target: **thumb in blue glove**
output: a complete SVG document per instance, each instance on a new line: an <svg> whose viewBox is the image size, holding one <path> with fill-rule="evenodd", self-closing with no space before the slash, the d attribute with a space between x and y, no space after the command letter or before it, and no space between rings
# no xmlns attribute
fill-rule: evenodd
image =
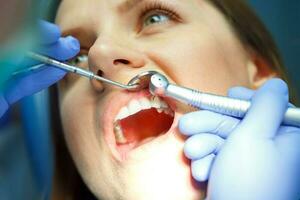
<svg viewBox="0 0 300 200"><path fill-rule="evenodd" d="M55 83L65 76L66 72L60 69L46 65L42 69L32 73L26 74L25 76L17 77L6 82L6 86L0 94L0 117L6 112L9 106L26 96L31 95L44 89ZM70 36L66 37L61 37L60 29L55 25L51 23L44 21L39 21L40 33L40 46L37 52L58 60L63 61L70 59L78 53L80 49L80 45L77 39ZM35 65L39 62L32 60L25 60L19 65Z"/></svg>
<svg viewBox="0 0 300 200"><path fill-rule="evenodd" d="M252 101L252 106L243 120L207 111L201 111L184 115L179 123L180 130L186 135L192 136L187 141L185 147L185 153L192 161L192 171L193 175L197 180L201 181L209 179L208 194L208 199L276 199L280 200L289 199L298 199L300 194L298 186L300 182L300 173L298 169L300 165L300 150L298 147L300 143L300 129L295 127L282 126L281 123L288 104L288 91L285 83L277 78L269 81L256 92L250 90L245 88L234 88L230 90L229 96Z"/></svg>

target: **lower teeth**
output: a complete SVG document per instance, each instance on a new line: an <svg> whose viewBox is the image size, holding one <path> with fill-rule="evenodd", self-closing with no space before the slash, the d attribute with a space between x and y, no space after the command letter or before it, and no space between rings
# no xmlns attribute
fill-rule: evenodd
<svg viewBox="0 0 300 200"><path fill-rule="evenodd" d="M121 144L126 144L127 142L126 138L124 137L121 127L119 123L119 121L116 121L114 124L114 131L115 135L116 143Z"/></svg>
<svg viewBox="0 0 300 200"><path fill-rule="evenodd" d="M163 109L158 108L156 109L158 113L162 113L163 111Z"/></svg>
<svg viewBox="0 0 300 200"><path fill-rule="evenodd" d="M128 143L128 142L123 133L122 129L120 125L120 120L118 120L114 122L114 131L115 139L117 144L124 144ZM174 115L174 114L171 109L164 109L158 108L156 109L158 113L160 113L164 112L164 113L173 117Z"/></svg>
<svg viewBox="0 0 300 200"><path fill-rule="evenodd" d="M164 110L164 113L173 117L174 117L174 113L169 109L165 109L167 110Z"/></svg>

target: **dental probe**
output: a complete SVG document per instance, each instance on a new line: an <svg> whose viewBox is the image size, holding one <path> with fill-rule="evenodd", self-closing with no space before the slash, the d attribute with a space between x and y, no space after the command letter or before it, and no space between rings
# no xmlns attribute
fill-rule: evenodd
<svg viewBox="0 0 300 200"><path fill-rule="evenodd" d="M58 68L62 69L66 71L71 72L90 79L95 79L106 83L109 84L131 91L136 91L141 89L141 87L138 82L137 79L132 85L131 83L133 82L132 79L129 85L128 83L127 85L107 79L97 75L92 72L93 71L86 70L82 68L74 66L55 60L49 57L45 56L32 52L27 52L27 56L33 59L41 62L47 64L51 65ZM27 68L23 70L17 71L12 74L14 76L39 69L39 68L43 67L43 64L40 64L35 66Z"/></svg>
<svg viewBox="0 0 300 200"><path fill-rule="evenodd" d="M157 73L151 76L149 85L149 89L152 94L160 96L169 97L177 100L199 109L203 109L239 118L243 118L248 110L252 102L244 100L237 99L206 93L183 87L169 83L168 79L164 75ZM300 127L300 108L288 108L284 116L283 123L285 125L290 125Z"/></svg>

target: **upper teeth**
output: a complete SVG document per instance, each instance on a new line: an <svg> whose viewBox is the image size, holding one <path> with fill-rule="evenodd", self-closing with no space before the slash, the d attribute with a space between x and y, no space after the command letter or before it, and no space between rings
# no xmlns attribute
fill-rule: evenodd
<svg viewBox="0 0 300 200"><path fill-rule="evenodd" d="M162 112L162 110L169 108L166 102L156 96L155 96L150 99L149 99L145 97L138 99L134 99L129 102L128 105L121 108L115 119L115 121L123 119L131 115L138 113L139 111L148 109L152 108L152 107L157 109L160 112Z"/></svg>

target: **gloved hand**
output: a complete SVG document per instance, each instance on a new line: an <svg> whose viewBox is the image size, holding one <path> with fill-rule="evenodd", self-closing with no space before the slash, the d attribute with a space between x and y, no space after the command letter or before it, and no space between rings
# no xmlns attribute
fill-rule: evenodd
<svg viewBox="0 0 300 200"><path fill-rule="evenodd" d="M0 118L8 110L9 106L26 96L33 94L43 89L48 87L63 78L66 72L58 68L45 65L46 66L36 72L27 74L24 76L15 78L7 81L6 86L0 93ZM39 21L40 37L40 46L37 52L48 56L58 60L63 61L67 60L73 57L78 53L80 49L80 45L77 39L70 36L66 37L61 37L60 29L55 25L51 23L44 21ZM24 59L23 63L19 63L19 65L35 65L39 63L37 61L29 60Z"/></svg>
<svg viewBox="0 0 300 200"><path fill-rule="evenodd" d="M284 126L281 125L282 119L288 105L288 89L285 83L279 79L272 79L262 86L258 91L254 91L240 87L232 88L229 92L228 96L252 101L252 105L243 120L207 111L200 111L184 115L179 122L179 128L182 133L190 137L186 142L184 149L185 155L192 160L191 168L193 177L199 181L204 181L208 179L208 199L219 200L286 200L299 199L300 195L300 129L296 127Z"/></svg>

